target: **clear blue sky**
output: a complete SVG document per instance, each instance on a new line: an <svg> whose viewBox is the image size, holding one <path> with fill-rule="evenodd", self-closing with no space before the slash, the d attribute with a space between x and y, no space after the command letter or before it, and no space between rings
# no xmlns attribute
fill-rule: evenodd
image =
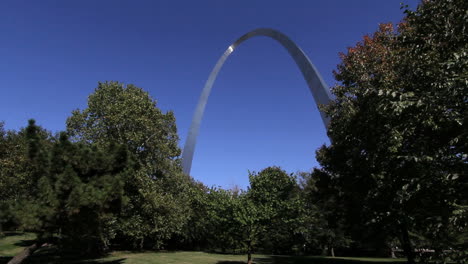
<svg viewBox="0 0 468 264"><path fill-rule="evenodd" d="M14 0L0 2L0 90L0 120L5 121L7 129L18 129L25 126L29 118L35 118L39 124L52 131L64 130L66 119L73 109L86 107L87 97L95 89L98 81L115 80L136 85L148 91L162 110L174 110L182 147L201 90L207 77L218 58L233 41L246 32L259 27L270 27L284 32L305 51L331 87L335 84L332 73L339 61L338 54L361 39L363 35L374 32L381 22L399 22L403 16L400 6L401 0L391 0L263 1L252 0L232 1L217 0L205 1L101 1L33 1ZM271 165L278 165L290 172L309 170L318 164L315 159L315 150L328 141L315 104L306 84L291 58L280 45L268 38L258 37L244 43L232 54L219 75L207 106L198 141L192 169L192 176L210 186L230 187L237 185L244 187L248 185L248 170L257 171ZM412 7L417 4L416 0L406 0Z"/></svg>

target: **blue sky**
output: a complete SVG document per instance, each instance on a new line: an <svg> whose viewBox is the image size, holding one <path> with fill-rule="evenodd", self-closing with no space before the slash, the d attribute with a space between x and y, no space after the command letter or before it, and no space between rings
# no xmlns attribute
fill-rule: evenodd
<svg viewBox="0 0 468 264"><path fill-rule="evenodd" d="M399 22L403 16L399 0L377 1L373 0L283 1L225 1L221 0L201 1L93 1L17 1L0 2L0 91L0 118L8 129L18 129L25 126L29 118L35 118L39 124L52 131L65 129L65 121L73 109L86 107L87 97L95 89L98 81L114 80L134 84L148 91L161 109L175 111L181 146L183 146L197 100L209 73L219 57L229 45L241 35L255 28L268 27L276 29L287 35L300 46L314 63L329 86L335 85L332 73L339 61L338 54L361 39L363 35L374 32L381 22ZM280 166L290 172L309 170L318 165L315 159L315 150L328 141L316 106L305 82L296 66L285 50L271 39L260 37L251 39L239 46L224 65L213 88L201 128L192 168L192 176L210 186L214 185L229 188L235 185L248 186L248 171L258 171L270 165ZM417 0L405 0L411 7L417 4Z"/></svg>

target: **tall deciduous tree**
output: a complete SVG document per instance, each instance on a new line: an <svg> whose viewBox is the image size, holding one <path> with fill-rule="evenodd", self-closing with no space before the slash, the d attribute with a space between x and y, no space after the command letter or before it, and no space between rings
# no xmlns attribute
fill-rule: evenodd
<svg viewBox="0 0 468 264"><path fill-rule="evenodd" d="M313 248L320 248L323 256L329 254L333 257L336 255L334 249L338 247L348 247L351 241L345 229L345 220L343 212L343 202L335 185L328 175L319 169L314 169L312 173L303 172L299 174L301 182L302 199L304 200L304 222L303 226L305 239L308 247Z"/></svg>
<svg viewBox="0 0 468 264"><path fill-rule="evenodd" d="M174 115L171 111L164 113L158 108L156 100L152 99L149 94L142 89L130 84L126 86L118 82L100 82L94 93L88 97L88 108L81 110L74 110L67 120L67 130L74 139L81 141L91 142L99 144L107 144L110 140L125 144L137 157L139 162L148 170L149 176L156 177L172 171L177 167L177 160L180 153L178 146L178 138Z"/></svg>
<svg viewBox="0 0 468 264"><path fill-rule="evenodd" d="M131 84L126 86L117 82L99 83L94 93L89 96L87 109L81 110L75 110L67 121L67 130L72 136L74 140L105 146L113 142L125 145L135 156L140 168L126 186L126 192L130 198L119 221L120 229L119 236L122 241L132 241L135 248L141 248L146 246L158 248L173 235L181 233L189 215L187 191L189 179L182 174L178 158L180 154L175 119L172 112L162 113L148 93Z"/></svg>
<svg viewBox="0 0 468 264"><path fill-rule="evenodd" d="M415 12L406 11L406 18L395 31L390 24L382 24L379 30L342 54L342 60L335 75L340 84L333 89L337 99L325 109L331 119L329 135L333 144L321 148L318 152L318 160L329 175L334 178L344 196L355 212L366 226L381 225L397 231L410 263L414 262L414 253L411 240L411 233L423 235L429 245L441 253L443 248L460 247L453 240L453 229L466 233L466 226L453 226L453 218L466 213L466 197L462 194L466 191L467 151L467 72L468 58L467 1L457 0L427 1L422 2Z"/></svg>
<svg viewBox="0 0 468 264"><path fill-rule="evenodd" d="M259 244L266 250L275 253L291 253L294 246L298 246L299 242L302 247L301 234L302 216L303 204L300 196L298 183L293 175L289 175L285 171L278 167L269 167L257 173L250 173L249 178L250 182L250 186L247 192L248 198L254 205L261 215L261 221L264 231L260 238Z"/></svg>
<svg viewBox="0 0 468 264"><path fill-rule="evenodd" d="M235 231L234 236L239 242L247 252L247 263L250 264L252 263L252 255L255 247L257 247L261 239L265 232L265 215L263 215L262 208L259 204L254 203L246 193L242 193L236 200L234 204L234 216L236 232Z"/></svg>

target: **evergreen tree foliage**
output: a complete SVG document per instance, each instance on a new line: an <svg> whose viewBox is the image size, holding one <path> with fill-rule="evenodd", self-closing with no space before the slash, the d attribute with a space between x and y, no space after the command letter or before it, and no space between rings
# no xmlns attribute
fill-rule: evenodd
<svg viewBox="0 0 468 264"><path fill-rule="evenodd" d="M70 142L66 133L62 133L50 143L50 147L44 144L39 135L40 128L36 126L34 120L30 120L29 125L26 129L26 135L28 143L28 158L31 168L31 179L32 185L27 196L23 196L11 205L15 220L20 224L20 228L37 232L39 242L57 243L60 248L73 248L87 254L96 254L107 250L116 231L116 220L120 213L122 205L129 201L124 192L125 185L131 178L135 169L135 164L125 146L113 144L105 147Z"/></svg>
<svg viewBox="0 0 468 264"><path fill-rule="evenodd" d="M4 129L4 124L0 121L0 235L1 235L4 223L7 229L15 228L12 218L10 205L14 204L19 198L28 196L35 187L36 183L31 176L32 170L28 157L28 141L26 135L26 129L24 128L17 132L12 130L8 131ZM38 128L38 138L44 146L50 145L50 133L43 129Z"/></svg>

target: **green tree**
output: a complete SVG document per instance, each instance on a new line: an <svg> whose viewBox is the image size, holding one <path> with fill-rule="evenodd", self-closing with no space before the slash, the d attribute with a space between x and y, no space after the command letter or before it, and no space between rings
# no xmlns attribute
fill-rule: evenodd
<svg viewBox="0 0 468 264"><path fill-rule="evenodd" d="M40 128L36 126L34 120L30 120L26 133L28 145L28 161L31 167L30 175L32 184L28 194L20 197L10 205L15 219L21 229L31 230L37 233L38 237L37 245L44 243L56 243L61 248L72 248L87 254L101 253L109 248L110 239L115 235L115 220L120 212L122 204L126 202L124 194L124 186L126 181L133 173L134 165L125 146L120 146L113 144L106 147L101 147L70 142L66 134L62 132L59 137L51 141L49 146L45 144L40 135Z"/></svg>
<svg viewBox="0 0 468 264"><path fill-rule="evenodd" d="M67 120L67 130L74 140L89 142L105 145L113 141L126 145L130 151L136 155L138 160L146 170L148 175L154 178L168 174L178 169L178 158L181 152L178 146L178 138L174 114L170 111L164 114L157 106L156 100L152 99L149 94L142 89L130 84L126 86L117 82L100 82L94 93L88 97L88 107L83 110L74 110Z"/></svg>
<svg viewBox="0 0 468 264"><path fill-rule="evenodd" d="M310 173L303 172L299 174L301 185L301 192L304 203L304 234L307 245L309 249L320 248L323 256L330 254L333 258L335 254L334 249L338 247L346 247L350 245L351 241L348 234L345 229L345 221L343 213L343 206L341 198L329 176L319 169L315 169Z"/></svg>
<svg viewBox="0 0 468 264"><path fill-rule="evenodd" d="M238 197L237 194L230 191L219 188L211 188L209 192L208 199L207 211L209 230L209 234L208 238L210 242L210 247L214 249L220 249L224 252L228 249L234 250L239 247L239 243L236 232L238 231L234 215Z"/></svg>
<svg viewBox="0 0 468 264"><path fill-rule="evenodd" d="M252 263L252 254L255 248L258 244L262 235L265 231L265 223L264 225L265 216L262 211L260 206L254 203L247 194L248 193L244 193L238 197L234 205L234 213L235 227L237 231L234 233L235 237L239 242L245 248L247 252L247 263L250 264Z"/></svg>
<svg viewBox="0 0 468 264"><path fill-rule="evenodd" d="M162 113L148 93L133 85L126 85L116 82L99 83L94 93L89 96L87 109L81 110L75 110L67 121L67 129L75 141L92 143L105 146L115 142L125 145L135 156L140 168L126 186L125 191L130 200L126 205L121 216L118 221L119 229L118 239L123 242L132 241L133 248L142 248L146 245L151 248L159 248L163 246L164 242L173 236L181 234L189 216L189 199L187 195L190 182L189 178L182 174L179 160L180 150L178 146L178 139L174 116L172 112Z"/></svg>
<svg viewBox="0 0 468 264"><path fill-rule="evenodd" d="M181 234L172 238L170 248L177 249L202 250L209 248L210 224L211 219L208 212L209 206L212 201L209 196L210 189L203 184L203 183L192 180L187 192L190 198L190 214Z"/></svg>
<svg viewBox="0 0 468 264"><path fill-rule="evenodd" d="M174 242L185 248L193 250L216 250L221 249L224 253L228 250L235 250L239 247L235 236L232 232L237 228L233 220L235 207L238 196L238 192L227 190L220 188L209 188L200 182L193 181L189 188L190 202L190 215L181 237L178 237L179 240Z"/></svg>
<svg viewBox="0 0 468 264"><path fill-rule="evenodd" d="M458 0L429 1L421 2L416 11L406 11L406 16L396 32L389 24L382 24L379 30L371 36L365 36L364 40L344 54L335 76L340 83L332 89L337 99L325 109L331 120L328 132L332 142L331 146L323 146L318 152L317 159L339 188L347 204L349 219L359 219L362 225L371 229L376 226L396 231L410 263L414 263L415 259L412 241L412 233L424 238L429 247L435 248L438 255L449 247L462 249L453 237L456 232L466 233L466 223L461 226L454 226L454 218L466 215L466 198L463 194L466 189L467 153L467 91L468 35L466 31L467 11L466 1Z"/></svg>
<svg viewBox="0 0 468 264"><path fill-rule="evenodd" d="M265 231L261 237L260 243L264 249L276 253L291 253L295 249L302 248L301 233L303 209L304 208L300 194L298 183L293 175L288 175L285 171L278 167L269 167L257 173L249 173L250 186L247 192L249 199L261 213L262 224Z"/></svg>
<svg viewBox="0 0 468 264"><path fill-rule="evenodd" d="M31 167L28 158L28 147L26 133L24 128L18 132L11 130L8 131L4 129L4 124L0 121L0 236L2 231L2 224L6 222L10 224L9 228L13 228L11 220L11 211L9 206L17 200L22 197L29 194L33 189L36 184L31 176ZM49 132L39 128L38 135L39 139L45 146L49 145L51 137Z"/></svg>

